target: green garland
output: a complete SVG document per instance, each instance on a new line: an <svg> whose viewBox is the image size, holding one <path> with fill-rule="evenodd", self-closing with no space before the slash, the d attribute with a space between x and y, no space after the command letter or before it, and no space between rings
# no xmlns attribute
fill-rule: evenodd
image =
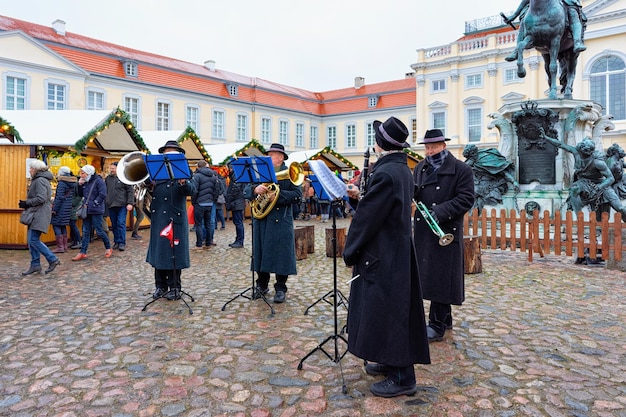
<svg viewBox="0 0 626 417"><path fill-rule="evenodd" d="M127 131L132 139L140 150L146 153L150 153L142 138L141 138L131 120L130 115L123 110L117 107L104 121L101 125L97 126L91 130L79 140L74 145L76 152L81 152L86 148L89 142L93 140L105 129L112 123L120 123Z"/></svg>
<svg viewBox="0 0 626 417"><path fill-rule="evenodd" d="M194 129L188 126L184 132L178 140L179 145L186 139L191 139L194 143L200 152L202 156L205 161L212 165L212 159L211 157L202 143L199 136L196 133Z"/></svg>
<svg viewBox="0 0 626 417"><path fill-rule="evenodd" d="M0 116L0 134L7 136L9 140L13 143L20 143L20 144L24 143L18 131L7 121Z"/></svg>

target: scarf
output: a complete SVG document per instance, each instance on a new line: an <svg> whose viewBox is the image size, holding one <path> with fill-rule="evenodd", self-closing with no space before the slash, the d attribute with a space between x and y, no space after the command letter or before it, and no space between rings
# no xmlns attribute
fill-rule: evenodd
<svg viewBox="0 0 626 417"><path fill-rule="evenodd" d="M446 149L445 149L440 152L434 155L430 156L426 156L426 160L431 167L432 167L433 171L435 171L441 167L449 153L450 152Z"/></svg>

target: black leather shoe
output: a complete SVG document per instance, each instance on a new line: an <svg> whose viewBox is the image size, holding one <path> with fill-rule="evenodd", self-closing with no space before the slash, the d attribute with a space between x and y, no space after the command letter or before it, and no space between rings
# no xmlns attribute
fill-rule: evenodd
<svg viewBox="0 0 626 417"><path fill-rule="evenodd" d="M398 396L403 395L408 395L410 396L416 394L417 390L416 384L408 385L399 385L387 377L386 379L375 383L370 386L370 391L375 395L380 397L389 398Z"/></svg>
<svg viewBox="0 0 626 417"><path fill-rule="evenodd" d="M286 293L283 291L279 291L281 290L277 291L276 292L274 298L274 303L284 303L286 299Z"/></svg>
<svg viewBox="0 0 626 417"><path fill-rule="evenodd" d="M181 299L181 295L180 290L179 288L173 288L166 294L165 298L168 300L177 300Z"/></svg>
<svg viewBox="0 0 626 417"><path fill-rule="evenodd" d="M57 260L50 263L49 262L49 267L45 270L45 274L47 274L53 272L56 267L61 264L60 260L58 258Z"/></svg>
<svg viewBox="0 0 626 417"><path fill-rule="evenodd" d="M365 366L365 370L367 374L375 376L378 375L387 375L389 371L389 367L385 365L376 363L369 363Z"/></svg>
<svg viewBox="0 0 626 417"><path fill-rule="evenodd" d="M33 266L31 265L28 270L24 271L21 272L21 275L26 276L34 273L38 273L41 272L41 267L39 266Z"/></svg>
<svg viewBox="0 0 626 417"><path fill-rule="evenodd" d="M267 288L262 288L257 286L254 290L253 293L252 299L258 299L263 297L261 295L265 296L266 295L269 293L269 289Z"/></svg>
<svg viewBox="0 0 626 417"><path fill-rule="evenodd" d="M119 245L118 243L114 243L114 245L112 247L113 250L118 250L119 246Z"/></svg>
<svg viewBox="0 0 626 417"><path fill-rule="evenodd" d="M157 288L153 294L153 299L157 299L163 297L169 291L165 288Z"/></svg>
<svg viewBox="0 0 626 417"><path fill-rule="evenodd" d="M436 342L441 341L443 340L444 332L441 332L441 333L434 329L431 325L427 325L427 333L428 341L431 342Z"/></svg>
<svg viewBox="0 0 626 417"><path fill-rule="evenodd" d="M118 250L121 251L125 251L126 247L126 245L124 244L119 244L118 246Z"/></svg>
<svg viewBox="0 0 626 417"><path fill-rule="evenodd" d="M228 245L232 248L243 248L243 244L241 243L235 242Z"/></svg>

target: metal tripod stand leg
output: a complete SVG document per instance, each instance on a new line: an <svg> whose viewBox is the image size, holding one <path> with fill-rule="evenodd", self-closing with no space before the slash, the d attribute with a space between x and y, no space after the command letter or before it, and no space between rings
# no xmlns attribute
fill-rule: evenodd
<svg viewBox="0 0 626 417"><path fill-rule="evenodd" d="M309 310L317 304L323 301L333 306L333 302L330 301L326 298L330 296L334 297L334 291L330 289L325 295L321 297L307 308L304 313L304 315L308 315ZM343 305L347 311L348 305L348 301L346 297L342 294L340 290L337 290L338 305Z"/></svg>
<svg viewBox="0 0 626 417"><path fill-rule="evenodd" d="M184 303L187 307L190 315L194 314L190 306L184 298L184 296L186 296L190 298L190 302L194 302L196 300L190 294L182 290L180 290L180 298ZM167 293L165 293L157 298L152 300L145 304L143 308L142 307L142 311L146 311L147 307L155 302L160 299L165 298L166 298Z"/></svg>
<svg viewBox="0 0 626 417"><path fill-rule="evenodd" d="M258 291L254 284L254 276L252 279L252 286L247 288L225 303L220 311L225 311L227 305L236 299L240 297L245 298L249 300L253 300L261 297L270 309L272 315L274 315L275 311L268 301L264 294L262 292ZM251 296L245 294L249 291L253 292Z"/></svg>

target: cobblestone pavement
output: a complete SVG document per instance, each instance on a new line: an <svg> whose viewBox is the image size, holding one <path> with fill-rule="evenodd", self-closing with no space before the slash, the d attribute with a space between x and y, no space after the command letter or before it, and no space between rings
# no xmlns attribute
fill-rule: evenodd
<svg viewBox="0 0 626 417"><path fill-rule="evenodd" d="M348 353L338 362L332 360L346 349L341 335L335 337L332 296L304 311L333 288L333 261L325 254L325 230L331 223L297 221L297 225L315 224L315 253L298 262L299 274L290 278L286 304L272 304L275 315L263 301L238 297L222 309L226 302L251 285L250 260L250 226L246 221L246 245L242 250L227 247L235 235L232 224L216 232L217 247L191 253L192 267L183 272L183 289L194 297L191 316L182 301L159 300L142 311L153 290L153 271L145 261L148 230L143 231L144 241L128 240L128 249L105 260L102 242L91 243L88 259L77 263L70 260L76 251L60 255L63 264L50 275L19 276L29 263L28 251L2 251L0 310L0 415L16 417L37 416L81 417L110 416L388 416L626 416L626 273L573 264L572 258L549 256L529 263L525 254L499 251L483 251L483 273L466 276L467 300L463 307L454 307L454 327L441 342L431 344L432 365L416 365L419 389L417 396L388 399L373 397L368 386L378 379L364 374L362 361ZM350 272L339 258L337 265L338 289L348 297ZM338 329L345 324L346 308L338 305ZM339 219L336 227L347 227L348 220ZM315 348L327 339L322 351Z"/></svg>

